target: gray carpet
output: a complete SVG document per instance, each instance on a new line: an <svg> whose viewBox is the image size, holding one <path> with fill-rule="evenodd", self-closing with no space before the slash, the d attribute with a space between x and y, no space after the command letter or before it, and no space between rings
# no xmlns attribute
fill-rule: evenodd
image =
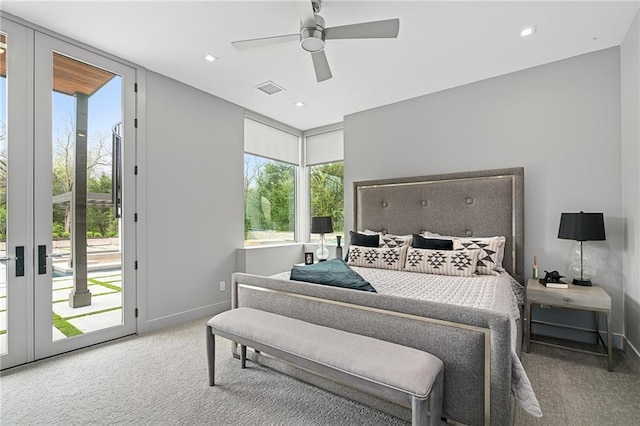
<svg viewBox="0 0 640 426"><path fill-rule="evenodd" d="M53 358L3 372L0 382L1 403L0 420L1 425L84 425L99 424L204 425L373 425L407 425L404 421L252 363L246 370L239 370L239 361L230 357L230 344L224 339L218 339L217 380L220 385L210 389L207 382L205 342L205 319L142 336L126 339ZM606 372L606 360L587 355L575 354L537 345L532 348L532 353L523 355L523 361L542 405L545 416L541 419L535 419L522 410L517 411L516 424L576 425L635 424L640 417L640 375L617 353L614 373Z"/></svg>
<svg viewBox="0 0 640 426"><path fill-rule="evenodd" d="M528 415L524 410L517 408L515 425L569 425L573 426L604 425L640 425L640 370L620 351L614 349L614 371L608 372L606 358L532 343L530 353L522 353L521 358L543 410L543 418L536 418Z"/></svg>

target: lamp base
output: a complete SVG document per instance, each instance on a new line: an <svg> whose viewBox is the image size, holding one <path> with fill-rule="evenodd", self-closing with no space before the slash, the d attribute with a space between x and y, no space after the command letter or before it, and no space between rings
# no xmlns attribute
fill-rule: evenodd
<svg viewBox="0 0 640 426"><path fill-rule="evenodd" d="M592 286L592 284L591 280L584 280L574 279L572 283L572 284L582 286Z"/></svg>

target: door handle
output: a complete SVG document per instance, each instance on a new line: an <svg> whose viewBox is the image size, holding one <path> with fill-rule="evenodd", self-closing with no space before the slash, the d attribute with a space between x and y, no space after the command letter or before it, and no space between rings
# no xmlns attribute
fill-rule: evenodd
<svg viewBox="0 0 640 426"><path fill-rule="evenodd" d="M16 253L15 251L16 257L15 256L16 266L16 277L20 277L24 276L25 271L24 270L24 246L16 246Z"/></svg>
<svg viewBox="0 0 640 426"><path fill-rule="evenodd" d="M46 274L46 266L47 258L46 249L46 245L39 245L38 248L38 274Z"/></svg>

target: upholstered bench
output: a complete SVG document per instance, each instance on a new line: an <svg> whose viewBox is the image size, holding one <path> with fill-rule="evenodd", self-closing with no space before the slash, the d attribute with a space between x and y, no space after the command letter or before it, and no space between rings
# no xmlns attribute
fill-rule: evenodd
<svg viewBox="0 0 640 426"><path fill-rule="evenodd" d="M330 328L263 311L242 307L218 314L207 322L207 345L209 380L210 387L215 385L215 335L221 336L240 344L241 368L246 367L246 347L248 346L340 383L412 408L412 425L426 425L429 410L430 425L440 425L443 396L443 364L440 359L426 352L389 342Z"/></svg>

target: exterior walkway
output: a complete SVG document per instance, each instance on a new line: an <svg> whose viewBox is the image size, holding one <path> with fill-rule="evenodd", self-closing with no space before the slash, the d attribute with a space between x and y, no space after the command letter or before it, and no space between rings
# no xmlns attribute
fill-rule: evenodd
<svg viewBox="0 0 640 426"><path fill-rule="evenodd" d="M120 268L111 270L99 270L88 273L88 288L92 294L90 306L71 308L68 301L70 292L73 288L73 276L56 277L52 278L52 340L58 340L122 324L122 274ZM6 267L3 261L0 265L0 353L5 353L7 349L7 287L4 278L6 274Z"/></svg>

